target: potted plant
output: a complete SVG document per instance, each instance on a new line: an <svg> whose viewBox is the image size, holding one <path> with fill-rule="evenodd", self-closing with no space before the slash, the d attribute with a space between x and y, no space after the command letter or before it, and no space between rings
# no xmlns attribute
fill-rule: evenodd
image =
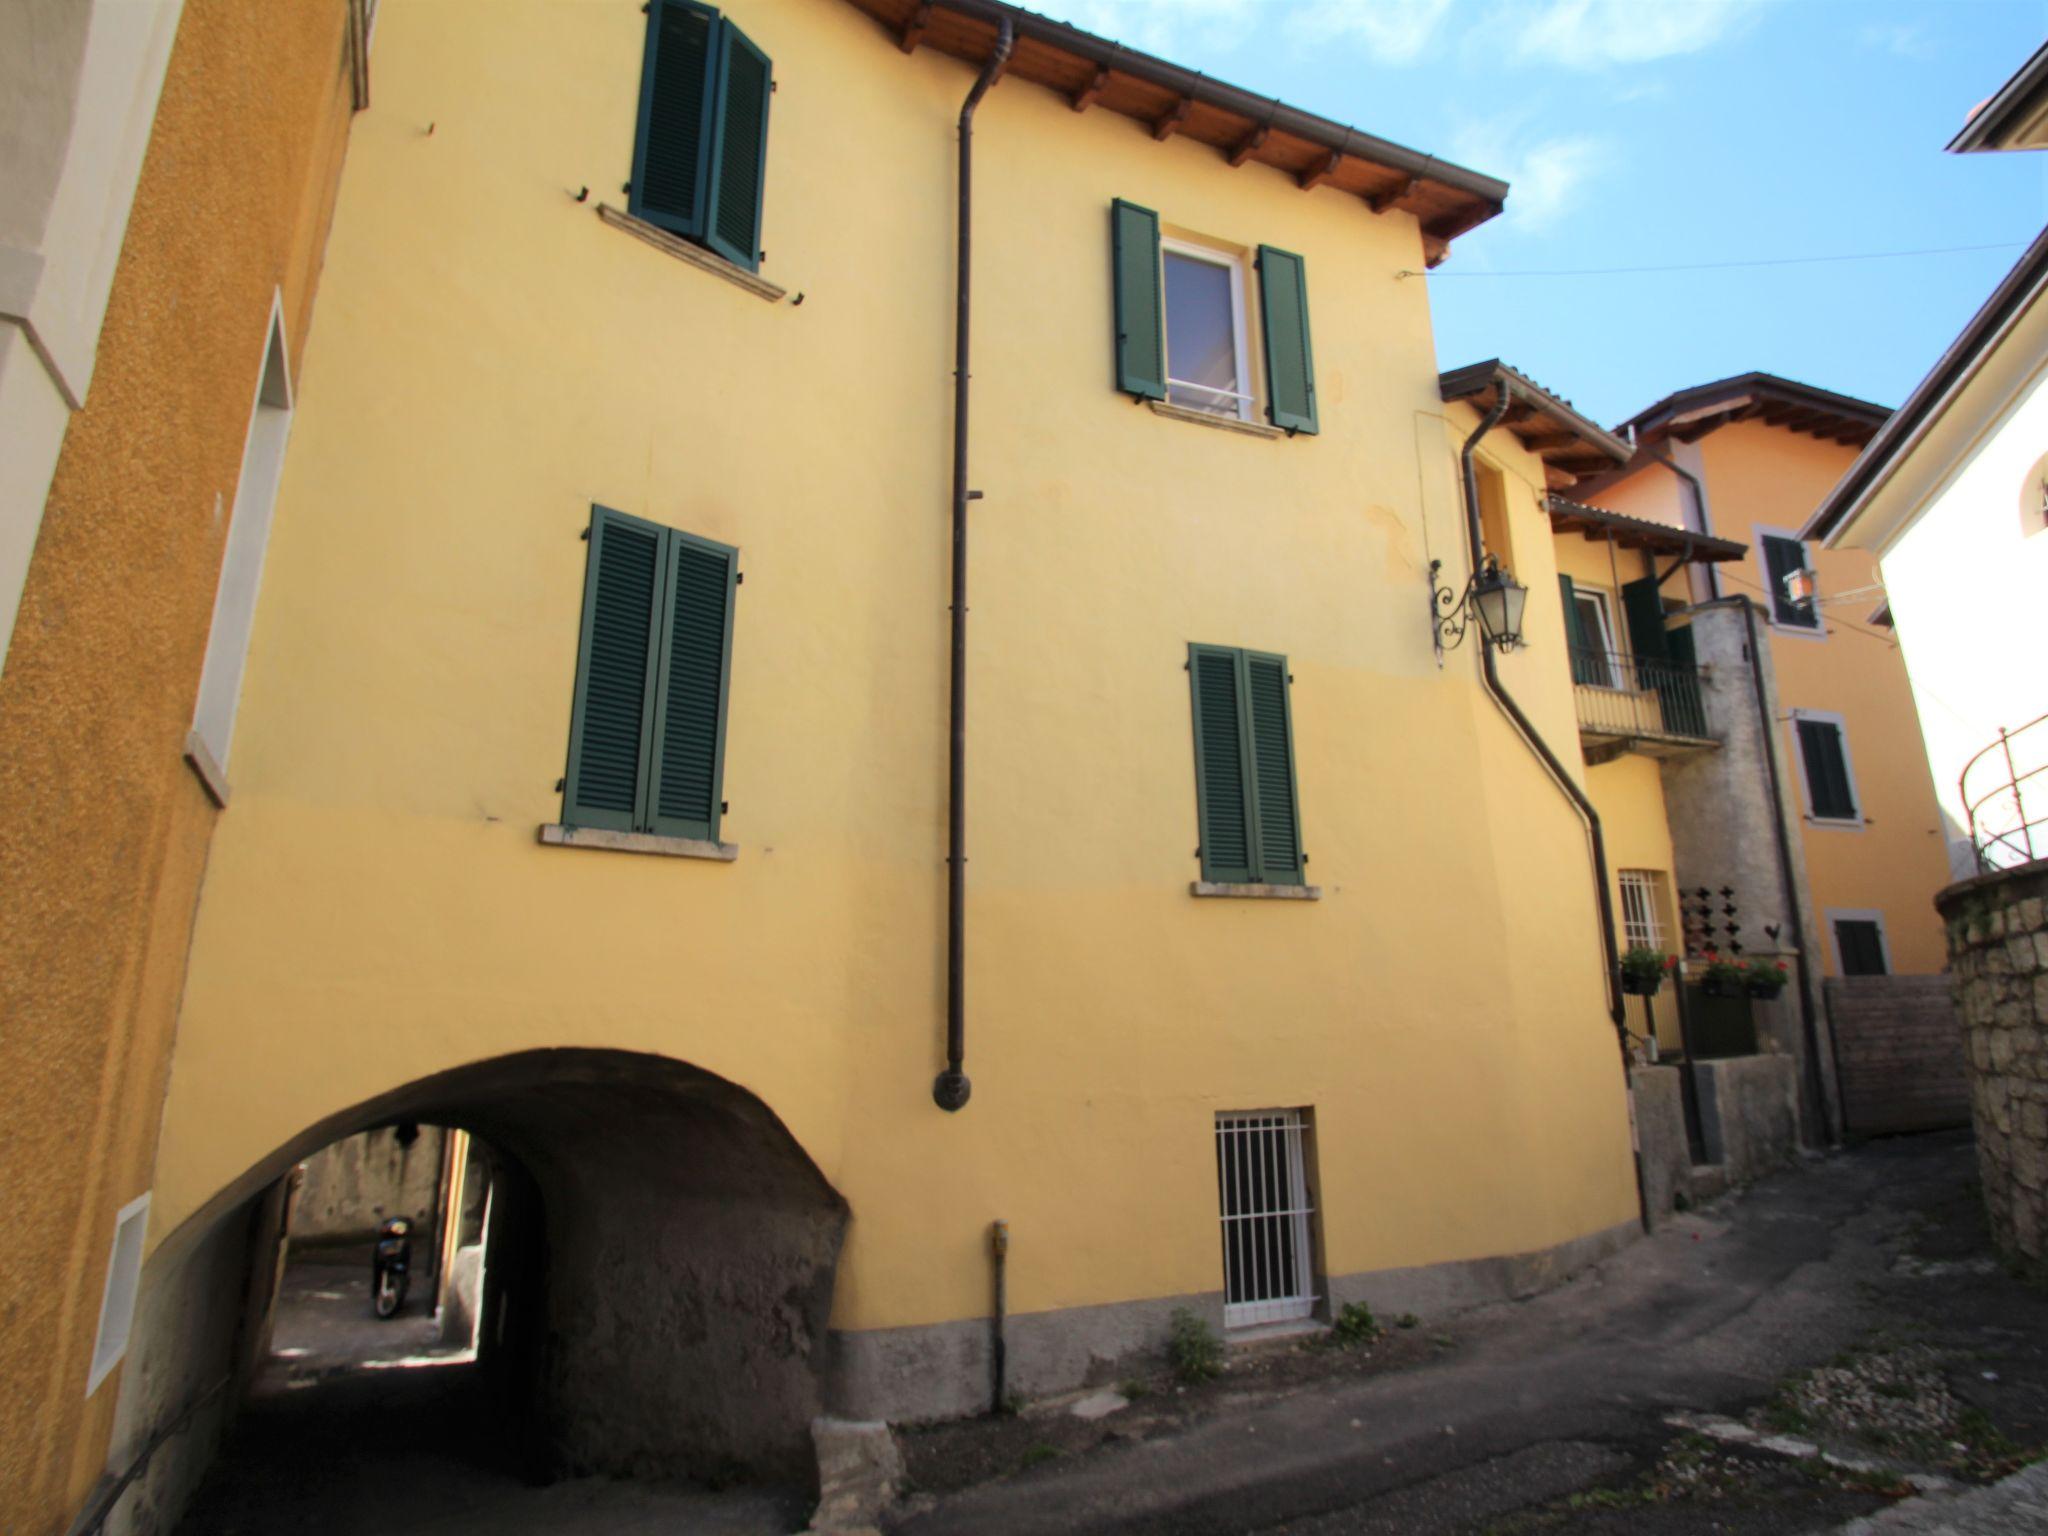
<svg viewBox="0 0 2048 1536"><path fill-rule="evenodd" d="M1776 961L1769 964L1753 963L1746 967L1745 983L1749 995L1753 998L1769 1000L1776 997L1782 992L1788 981L1788 969L1784 961Z"/></svg>
<svg viewBox="0 0 2048 1536"><path fill-rule="evenodd" d="M1704 954L1704 966L1700 975L1700 984L1703 991L1710 995L1728 997L1744 996L1747 991L1749 967L1746 963L1721 956L1718 952L1710 950Z"/></svg>
<svg viewBox="0 0 2048 1536"><path fill-rule="evenodd" d="M1677 965L1677 957L1651 947L1638 945L1628 949L1620 958L1620 966L1623 992L1630 995L1653 996L1659 991L1664 975Z"/></svg>

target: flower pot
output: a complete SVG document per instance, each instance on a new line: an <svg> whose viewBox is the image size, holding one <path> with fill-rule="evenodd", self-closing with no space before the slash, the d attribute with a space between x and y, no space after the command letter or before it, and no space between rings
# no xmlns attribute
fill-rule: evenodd
<svg viewBox="0 0 2048 1536"><path fill-rule="evenodd" d="M1785 984L1783 979L1769 981L1753 980L1748 983L1748 993L1753 998L1763 1000L1775 999L1783 991Z"/></svg>
<svg viewBox="0 0 2048 1536"><path fill-rule="evenodd" d="M1719 997L1736 997L1745 995L1745 989L1740 981L1725 978L1705 977L1700 982L1700 989L1708 995Z"/></svg>
<svg viewBox="0 0 2048 1536"><path fill-rule="evenodd" d="M1655 996L1661 988L1662 974L1641 975L1624 971L1622 975L1622 990L1626 995Z"/></svg>

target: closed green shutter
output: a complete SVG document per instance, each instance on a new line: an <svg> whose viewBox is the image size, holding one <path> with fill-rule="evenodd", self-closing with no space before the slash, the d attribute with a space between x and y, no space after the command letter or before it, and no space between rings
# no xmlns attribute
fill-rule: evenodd
<svg viewBox="0 0 2048 1536"><path fill-rule="evenodd" d="M1292 432L1318 433L1318 423L1304 262L1301 256L1262 244L1257 250L1269 416L1273 424Z"/></svg>
<svg viewBox="0 0 2048 1536"><path fill-rule="evenodd" d="M713 114L720 20L716 11L688 0L650 0L636 141L628 207L633 215L695 241L705 238L710 151L715 135Z"/></svg>
<svg viewBox="0 0 2048 1536"><path fill-rule="evenodd" d="M718 43L717 138L710 169L710 190L704 238L711 248L749 271L759 269L772 67L769 58L728 20L720 25Z"/></svg>
<svg viewBox="0 0 2048 1536"><path fill-rule="evenodd" d="M660 602L665 580L665 529L599 506L593 510L563 812L566 825L625 831L635 830L651 729L653 671L659 650Z"/></svg>
<svg viewBox="0 0 2048 1536"><path fill-rule="evenodd" d="M1248 809L1246 747L1242 725L1243 711L1238 653L1228 649L1197 645L1189 647L1193 710L1201 864L1204 879L1221 882L1247 882L1253 878L1251 820Z"/></svg>
<svg viewBox="0 0 2048 1536"><path fill-rule="evenodd" d="M1299 884L1303 879L1286 658L1247 652L1243 661L1254 767L1253 785L1257 833L1254 864L1258 879L1271 884Z"/></svg>
<svg viewBox="0 0 2048 1536"><path fill-rule="evenodd" d="M1836 919L1835 924L1837 948L1843 976L1883 975L1888 974L1879 923L1865 919Z"/></svg>
<svg viewBox="0 0 2048 1536"><path fill-rule="evenodd" d="M1166 396L1161 261L1158 215L1152 210L1118 199L1112 203L1112 242L1114 305L1114 363L1117 389L1134 397L1163 400Z"/></svg>
<svg viewBox="0 0 2048 1536"><path fill-rule="evenodd" d="M643 826L657 833L716 841L718 834L737 551L684 533L669 533L667 593L652 732L652 750Z"/></svg>
<svg viewBox="0 0 2048 1536"><path fill-rule="evenodd" d="M1770 609L1773 620L1779 624L1805 628L1817 628L1819 622L1814 602L1797 603L1787 595L1785 577L1807 569L1803 543L1796 540L1765 534L1762 539L1766 581L1770 596Z"/></svg>
<svg viewBox="0 0 2048 1536"><path fill-rule="evenodd" d="M1825 819L1854 819L1858 813L1840 729L1834 722L1801 718L1796 723L1812 816Z"/></svg>

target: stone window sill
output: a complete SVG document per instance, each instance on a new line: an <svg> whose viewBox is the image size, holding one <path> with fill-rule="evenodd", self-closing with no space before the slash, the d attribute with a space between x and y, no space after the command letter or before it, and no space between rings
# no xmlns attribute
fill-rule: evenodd
<svg viewBox="0 0 2048 1536"><path fill-rule="evenodd" d="M194 730L188 732L184 747L184 759L199 780L205 792L217 808L225 810L229 796L229 787L224 773L199 733Z"/></svg>
<svg viewBox="0 0 2048 1536"><path fill-rule="evenodd" d="M738 845L665 835L570 827L558 824L544 824L539 829L539 841L546 846L580 847L613 851L730 862L738 858Z"/></svg>
<svg viewBox="0 0 2048 1536"><path fill-rule="evenodd" d="M1259 438L1280 439L1288 435L1284 430L1265 423L1247 421L1183 407L1157 400L1147 402L1153 413L1174 420L1183 421Z"/></svg>
<svg viewBox="0 0 2048 1536"><path fill-rule="evenodd" d="M1259 883L1233 883L1196 880L1190 883L1190 894L1199 897L1241 898L1317 901L1323 894L1319 885L1282 885Z"/></svg>
<svg viewBox="0 0 2048 1536"><path fill-rule="evenodd" d="M769 302L779 302L787 296L787 290L774 284L710 251L689 242L611 205L600 203L596 211L601 221L626 232L686 263L724 279Z"/></svg>

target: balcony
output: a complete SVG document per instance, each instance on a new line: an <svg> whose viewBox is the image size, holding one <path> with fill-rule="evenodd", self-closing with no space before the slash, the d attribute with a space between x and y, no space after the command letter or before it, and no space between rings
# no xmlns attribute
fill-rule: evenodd
<svg viewBox="0 0 2048 1536"><path fill-rule="evenodd" d="M1718 739L1709 728L1699 667L1659 659L1640 659L1628 653L1572 647L1571 662L1577 715L1584 757L1590 767L1631 751L1658 758L1674 757L1718 747Z"/></svg>

